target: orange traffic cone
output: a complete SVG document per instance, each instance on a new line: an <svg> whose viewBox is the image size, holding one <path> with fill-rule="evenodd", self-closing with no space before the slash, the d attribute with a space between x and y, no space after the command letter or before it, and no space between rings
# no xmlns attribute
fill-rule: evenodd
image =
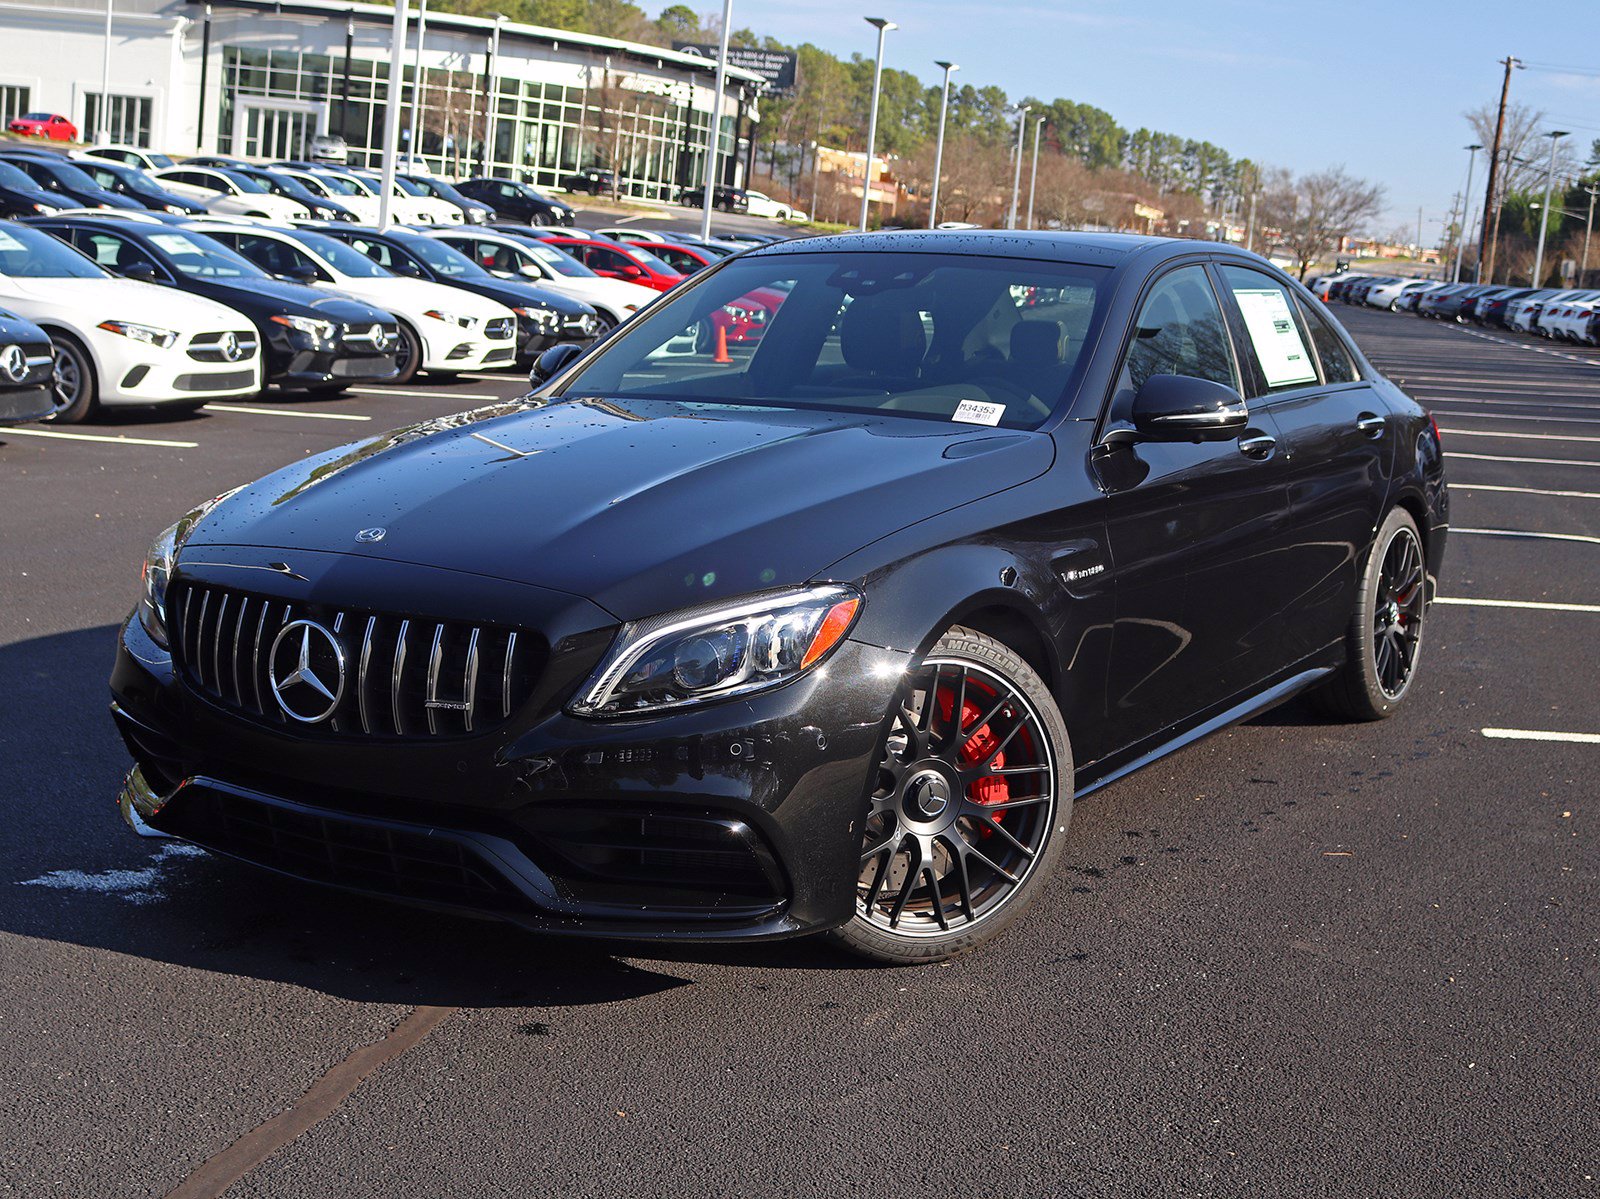
<svg viewBox="0 0 1600 1199"><path fill-rule="evenodd" d="M717 364L731 364L732 360L728 350L726 326L719 324L716 328L716 335L715 352L712 361Z"/></svg>

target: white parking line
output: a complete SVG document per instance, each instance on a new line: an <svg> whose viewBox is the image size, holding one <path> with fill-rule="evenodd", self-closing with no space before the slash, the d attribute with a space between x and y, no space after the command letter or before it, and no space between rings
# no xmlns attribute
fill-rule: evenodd
<svg viewBox="0 0 1600 1199"><path fill-rule="evenodd" d="M1451 526L1450 534L1477 535L1553 540L1600 545L1600 537L1572 534L1509 530L1463 528Z"/></svg>
<svg viewBox="0 0 1600 1199"><path fill-rule="evenodd" d="M1460 459L1526 464L1574 466L1585 467L1600 467L1600 462L1583 460L1559 459L1478 454L1457 451L1449 454L1451 460Z"/></svg>
<svg viewBox="0 0 1600 1199"><path fill-rule="evenodd" d="M1421 389L1413 389L1414 397L1430 406L1436 403L1443 404L1493 405L1505 408L1541 410L1546 409L1567 409L1592 412L1600 411L1600 396L1593 402L1581 401L1570 398L1548 399L1517 396L1476 396L1446 395L1427 392Z"/></svg>
<svg viewBox="0 0 1600 1199"><path fill-rule="evenodd" d="M1600 499L1600 493L1576 491L1541 489L1509 486L1453 482L1449 486L1449 490L1473 490L1536 495L1563 498L1575 498Z"/></svg>
<svg viewBox="0 0 1600 1199"><path fill-rule="evenodd" d="M1434 599L1433 603L1454 606L1464 606L1564 612L1589 613L1600 614L1600 604L1579 604L1539 601L1524 601L1489 599L1473 599L1457 597L1440 597Z"/></svg>
<svg viewBox="0 0 1600 1199"><path fill-rule="evenodd" d="M64 432L51 430L8 427L0 429L0 441L16 435L67 440L174 448L198 448L199 443L193 442Z"/></svg>
<svg viewBox="0 0 1600 1199"><path fill-rule="evenodd" d="M1469 329L1460 329L1460 331L1474 337L1522 350L1559 358L1584 365L1593 366L1599 365L1595 360L1544 348L1545 347L1516 342L1489 334Z"/></svg>
<svg viewBox="0 0 1600 1199"><path fill-rule="evenodd" d="M217 404L206 404L204 410L218 412L328 420L365 422L372 420L370 416L353 414L309 412L286 409L268 408Z"/></svg>
<svg viewBox="0 0 1600 1199"><path fill-rule="evenodd" d="M492 393L475 393L428 391L405 389L351 388L351 394L394 396L409 398L470 399L483 399L494 400L506 398Z"/></svg>
<svg viewBox="0 0 1600 1199"><path fill-rule="evenodd" d="M1480 731L1486 738L1586 744L1600 744L1600 734L1534 730L1522 730L1503 728L1484 728Z"/></svg>
<svg viewBox="0 0 1600 1199"><path fill-rule="evenodd" d="M1469 430L1440 426L1441 433L1457 436L1473 436L1511 439L1553 440L1554 441L1600 443L1600 436L1565 435L1526 433L1502 432L1495 430Z"/></svg>
<svg viewBox="0 0 1600 1199"><path fill-rule="evenodd" d="M1452 411L1442 408L1434 410L1436 415L1475 420L1505 420L1550 423L1565 423L1600 424L1600 417L1566 417L1555 415L1537 415L1533 414L1466 411ZM1443 401L1450 404L1456 401Z"/></svg>

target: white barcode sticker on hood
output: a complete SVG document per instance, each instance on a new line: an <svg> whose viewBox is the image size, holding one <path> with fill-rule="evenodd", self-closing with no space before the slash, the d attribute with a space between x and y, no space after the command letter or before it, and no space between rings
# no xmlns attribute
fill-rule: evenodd
<svg viewBox="0 0 1600 1199"><path fill-rule="evenodd" d="M993 426L997 426L1005 411L1005 404L995 403L968 399L960 402L951 419L956 422Z"/></svg>

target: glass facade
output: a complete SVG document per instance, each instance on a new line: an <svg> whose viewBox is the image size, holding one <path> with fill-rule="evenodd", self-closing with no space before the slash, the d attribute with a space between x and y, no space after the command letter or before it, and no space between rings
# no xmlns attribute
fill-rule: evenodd
<svg viewBox="0 0 1600 1199"><path fill-rule="evenodd" d="M88 91L85 95L85 119L80 133L87 140L98 140L104 131L110 142L148 148L151 144L152 98L123 95L112 93L107 114L108 121L103 131L101 121L101 93Z"/></svg>
<svg viewBox="0 0 1600 1199"><path fill-rule="evenodd" d="M0 89L0 129L12 120L31 110L31 90L28 86L12 85L2 85Z"/></svg>
<svg viewBox="0 0 1600 1199"><path fill-rule="evenodd" d="M593 166L616 171L623 196L671 201L682 188L701 184L709 114L689 106L689 84L663 77L652 80L653 93L622 87L620 73L594 69L595 86L583 87L498 75L492 108L487 102L489 81L483 72L425 68L417 153L432 168L453 176L494 173L543 187L562 186L570 175ZM388 63L354 57L349 68L347 99L344 56L226 46L223 50L223 91L218 152L272 157L252 134L276 105L283 113L311 114L310 134L324 130L346 139L352 165L377 165L381 148L388 87ZM409 153L413 65L407 63L400 125L401 153ZM730 114L723 121L722 148L726 163L734 154L735 120ZM530 60L508 60L525 67Z"/></svg>

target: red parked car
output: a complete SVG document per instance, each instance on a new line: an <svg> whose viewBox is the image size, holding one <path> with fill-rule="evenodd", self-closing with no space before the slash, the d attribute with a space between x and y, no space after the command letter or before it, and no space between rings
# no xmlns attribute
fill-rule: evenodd
<svg viewBox="0 0 1600 1199"><path fill-rule="evenodd" d="M599 275L643 285L664 292L683 280L683 276L650 252L609 240L592 239L580 236L548 236L542 239L577 258Z"/></svg>
<svg viewBox="0 0 1600 1199"><path fill-rule="evenodd" d="M720 261L720 256L711 251L670 242L636 241L624 240L623 244L635 249L640 249L663 261L672 269L685 276L694 274Z"/></svg>
<svg viewBox="0 0 1600 1199"><path fill-rule="evenodd" d="M78 128L64 115L41 112L24 113L8 123L8 130L13 133L64 141L78 141Z"/></svg>
<svg viewBox="0 0 1600 1199"><path fill-rule="evenodd" d="M770 287L759 287L712 312L709 317L713 328L719 327L725 328L727 344L752 343L760 339L772 317L785 300L788 293Z"/></svg>

